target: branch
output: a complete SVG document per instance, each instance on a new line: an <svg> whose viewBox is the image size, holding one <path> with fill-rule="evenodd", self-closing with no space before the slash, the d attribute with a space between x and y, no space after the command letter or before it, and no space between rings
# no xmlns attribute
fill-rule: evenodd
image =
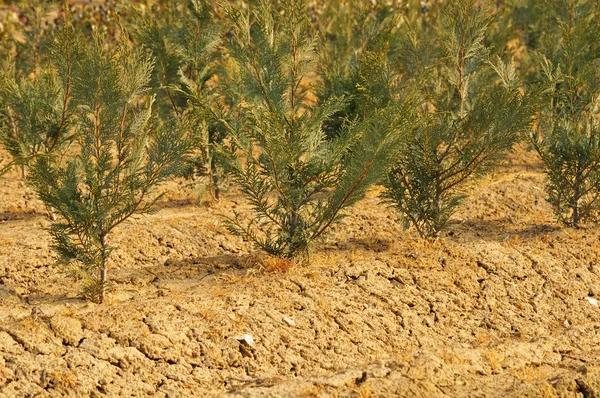
<svg viewBox="0 0 600 398"><path fill-rule="evenodd" d="M67 59L66 84L65 90L63 98L63 102L61 115L61 119L58 130L53 142L48 148L49 151L52 151L57 144L59 140L62 131L65 126L67 119L67 113L68 103L70 98L71 82L71 72L72 68L71 59L71 43L69 39L67 39L66 44L66 51L65 51ZM67 30L67 27L63 28ZM68 35L65 36L69 37Z"/></svg>
<svg viewBox="0 0 600 398"><path fill-rule="evenodd" d="M360 176L346 193L342 199L334 209L331 215L325 225L315 231L311 236L311 240L319 237L333 222L337 217L338 214L345 205L348 200L358 189L367 176L376 157L386 140L392 133L396 129L390 127L387 132L378 144L377 148L367 162ZM399 117L399 113L395 114L394 121ZM393 122L390 126L395 126Z"/></svg>

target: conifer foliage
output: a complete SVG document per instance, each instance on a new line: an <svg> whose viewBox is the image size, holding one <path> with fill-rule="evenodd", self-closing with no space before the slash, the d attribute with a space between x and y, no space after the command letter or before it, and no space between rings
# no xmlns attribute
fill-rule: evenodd
<svg viewBox="0 0 600 398"><path fill-rule="evenodd" d="M498 17L479 0L428 1L392 0L386 2L305 0L230 0L217 3L206 0L143 1L124 7L111 3L106 15L81 13L74 19L86 36L73 29L74 8L65 6L48 25L45 11L54 7L46 1L34 0L0 35L0 143L11 161L3 163L0 175L14 165L22 166L26 180L59 218L49 227L58 262L84 283L82 297L103 303L110 288L111 238L114 229L137 214L152 212L159 197L154 188L173 175L202 174L218 199L220 174L224 171L247 200L251 211L225 216L227 227L269 254L305 262L314 246L342 220L347 211L373 183L385 185L383 196L422 237L438 237L475 181L489 172L527 132L548 171L547 195L559 222L575 226L596 218L600 207L600 6L599 0L518 0L495 3ZM515 48L528 47L517 65L507 56L520 28L522 35ZM529 85L521 84L520 73L528 79ZM97 6L89 5L79 9L89 12Z"/></svg>
<svg viewBox="0 0 600 398"><path fill-rule="evenodd" d="M229 154L228 172L250 202L256 219L248 222L237 213L228 221L231 230L244 236L269 253L290 258L306 257L314 243L342 218L344 209L362 197L367 187L378 179L397 150L410 119L408 101L402 101L374 111L368 118L343 124L335 138L328 140L322 126L330 116L345 109L348 99L335 97L315 104L308 96L310 88L306 77L315 72L315 39L306 12L306 2L295 0L286 0L278 10L268 1L263 1L254 13L245 13L232 9L227 10L234 27L229 50L240 71L241 81L246 82L245 101L241 103L246 123L230 130L237 149L242 154L241 159L234 153Z"/></svg>
<svg viewBox="0 0 600 398"><path fill-rule="evenodd" d="M70 131L73 108L71 100L72 92L72 76L73 60L77 57L78 47L74 39L72 29L63 29L55 38L55 44L50 51L40 51L41 32L40 7L31 7L35 10L32 31L28 31L30 38L18 47L24 54L8 58L0 74L0 140L13 160L0 171L1 175L14 165L19 165L25 178L28 164L39 156L57 156L67 148L73 137Z"/></svg>
<svg viewBox="0 0 600 398"><path fill-rule="evenodd" d="M317 96L321 102L333 97L348 97L347 103L342 111L337 112L325 121L323 128L328 137L335 137L348 119L364 119L373 108L385 107L392 98L395 78L387 63L388 50L395 26L400 21L393 15L394 8L376 3L344 0L337 2L329 2L317 3L313 11L318 37L318 70L319 82L317 86Z"/></svg>
<svg viewBox="0 0 600 398"><path fill-rule="evenodd" d="M537 26L540 37L534 48L538 51L539 64L533 81L541 82L544 88L544 105L532 137L534 146L544 162L548 172L547 194L557 219L567 225L578 226L583 222L594 219L600 206L600 121L598 117L600 93L600 3L593 0L561 0L533 5L542 17Z"/></svg>
<svg viewBox="0 0 600 398"><path fill-rule="evenodd" d="M109 244L110 234L115 227L134 215L150 211L154 202L151 189L180 169L188 146L176 124L156 130L151 124L153 98L147 95L153 61L138 51L133 51L127 40L127 32L122 30L118 46L110 48L106 46L102 35L96 33L94 42L90 45L83 44L80 38L76 39L80 50L79 56L72 61L71 84L72 131L75 136L75 148L63 159L55 157L38 157L32 165L32 182L42 200L60 215L60 220L50 227L59 264L67 265L74 275L82 279L85 284L82 295L88 299L103 303L109 284L108 274L111 249ZM48 92L44 98L50 106L61 100L62 96ZM62 51L63 41L55 44L56 51Z"/></svg>
<svg viewBox="0 0 600 398"><path fill-rule="evenodd" d="M203 0L190 0L185 2L171 1L155 5L158 9L151 9L143 16L136 14L141 22L136 27L136 38L156 59L151 81L152 88L157 97L157 114L161 120L177 119L193 136L198 155L190 161L189 168L186 174L192 176L196 174L207 176L209 190L219 200L219 174L215 157L214 146L220 144L226 136L226 130L219 121L222 116L219 112L216 85L209 81L215 77L218 68L219 50L222 28L218 26L212 13L211 2Z"/></svg>
<svg viewBox="0 0 600 398"><path fill-rule="evenodd" d="M439 11L440 15L428 15L428 10L419 10L418 18L408 18L396 49L394 63L399 65L405 77L420 89L423 102L419 112L421 124L407 143L405 150L399 154L399 160L389 173L386 185L385 196L404 216L407 227L412 224L422 237L436 236L445 226L464 196L466 184L490 171L527 129L531 119L531 102L521 94L514 64L497 59L491 60L484 41L492 20L485 13L485 9L479 9L474 0L460 0L446 3L432 11Z"/></svg>

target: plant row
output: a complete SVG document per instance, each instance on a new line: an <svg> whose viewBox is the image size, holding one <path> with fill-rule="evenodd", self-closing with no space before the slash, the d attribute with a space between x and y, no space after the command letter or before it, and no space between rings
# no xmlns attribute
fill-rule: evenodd
<svg viewBox="0 0 600 398"><path fill-rule="evenodd" d="M596 217L600 193L600 132L599 127L600 61L600 3L594 0L484 2L472 0L387 2L317 1L310 4L300 0L235 2L192 0L183 5L176 1L140 2L125 6L108 2L100 8L63 2L63 8L43 2L9 9L1 34L3 62L0 74L0 138L6 153L3 172L17 165L25 182L34 188L54 219L50 229L58 261L84 282L83 297L102 303L109 287L110 233L133 215L152 211L159 197L154 188L173 177L200 178L217 200L224 178L237 185L251 206L253 217L235 213L225 220L230 230L247 238L269 254L306 261L313 248L372 184L384 185L383 198L423 237L437 237L466 195L468 186L492 170L517 143L528 140L547 168L547 197L559 222L576 227Z"/></svg>

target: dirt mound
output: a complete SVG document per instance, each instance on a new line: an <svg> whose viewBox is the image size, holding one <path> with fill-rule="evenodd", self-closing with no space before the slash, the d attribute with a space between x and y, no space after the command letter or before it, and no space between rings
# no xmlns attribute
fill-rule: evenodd
<svg viewBox="0 0 600 398"><path fill-rule="evenodd" d="M502 396L587 397L600 396L600 311L595 300L600 298L600 228L592 226L577 230L557 226L543 197L543 171L533 155L519 150L491 177L478 184L445 235L436 242L427 242L402 229L396 213L380 204L375 191L351 210L349 218L329 236L305 268L267 260L253 252L250 244L226 233L217 214L248 209L241 198L232 190L219 205L193 207L174 182L160 212L122 226L113 237L113 291L110 304L96 305L77 299L75 282L53 266L44 208L14 175L4 179L0 194L0 396L228 396L245 397L284 396L314 397L425 396Z"/></svg>

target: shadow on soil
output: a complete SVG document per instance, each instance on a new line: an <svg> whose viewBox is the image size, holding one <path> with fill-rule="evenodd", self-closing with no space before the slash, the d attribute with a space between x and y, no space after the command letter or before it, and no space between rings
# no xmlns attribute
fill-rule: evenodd
<svg viewBox="0 0 600 398"><path fill-rule="evenodd" d="M561 226L542 223L538 224L520 225L516 225L509 217L495 220L470 220L463 222L451 222L447 230L444 234L444 238L456 241L458 243L476 240L481 240L501 242L512 239L528 240L560 230Z"/></svg>
<svg viewBox="0 0 600 398"><path fill-rule="evenodd" d="M42 213L32 212L17 212L5 211L0 213L0 222L7 221L14 221L29 220L46 216Z"/></svg>
<svg viewBox="0 0 600 398"><path fill-rule="evenodd" d="M171 200L158 201L155 205L157 209L174 209L178 208L194 206L198 206L198 203L191 199L175 199Z"/></svg>
<svg viewBox="0 0 600 398"><path fill-rule="evenodd" d="M245 255L240 255L222 254L224 255L200 257L194 257L180 260L168 259L163 265L171 269L193 266L215 270L222 270L234 268L239 269L254 268L260 261L259 257L255 254Z"/></svg>
<svg viewBox="0 0 600 398"><path fill-rule="evenodd" d="M161 280L190 279L204 279L208 277L213 277L223 273L240 272L244 272L250 269L259 269L263 267L263 259L259 256L255 254L245 255L239 255L223 254L225 255L198 257L194 257L182 259L168 259L164 264L131 271L122 270L114 273L113 280L118 283L130 281L133 279L149 279L150 284ZM141 274L145 274L144 278Z"/></svg>

